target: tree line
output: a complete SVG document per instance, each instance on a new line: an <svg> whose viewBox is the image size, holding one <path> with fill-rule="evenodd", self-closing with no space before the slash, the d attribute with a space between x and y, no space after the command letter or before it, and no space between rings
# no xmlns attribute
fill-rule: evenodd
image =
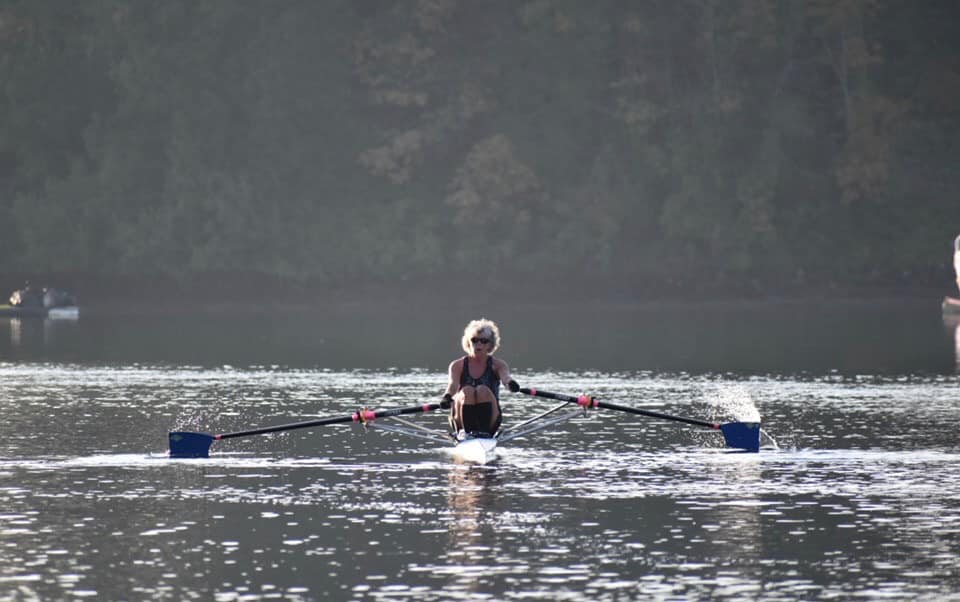
<svg viewBox="0 0 960 602"><path fill-rule="evenodd" d="M652 288L751 287L766 289L929 282L949 273L950 243L960 230L959 175L960 11L953 0L649 0L485 0L237 1L5 0L0 4L0 185L0 271L159 275L262 274L298 282L492 281L502 277L646 283Z"/></svg>

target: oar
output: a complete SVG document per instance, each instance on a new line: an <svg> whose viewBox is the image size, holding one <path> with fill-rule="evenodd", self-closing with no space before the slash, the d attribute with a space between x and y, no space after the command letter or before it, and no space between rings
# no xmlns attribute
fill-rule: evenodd
<svg viewBox="0 0 960 602"><path fill-rule="evenodd" d="M519 392L533 396L575 403L585 408L596 407L679 422L721 431L729 447L758 453L760 445L760 423L743 422L716 423L697 419L675 416L658 412L599 401L587 395L573 396L543 391L532 388L520 388Z"/></svg>
<svg viewBox="0 0 960 602"><path fill-rule="evenodd" d="M349 415L285 424L215 435L193 432L169 432L169 457L174 458L209 458L209 448L214 441L238 437L243 437L311 427L354 422L368 423L379 418L420 413L449 408L449 403L445 401L440 403L426 404L418 406L377 411L363 409Z"/></svg>

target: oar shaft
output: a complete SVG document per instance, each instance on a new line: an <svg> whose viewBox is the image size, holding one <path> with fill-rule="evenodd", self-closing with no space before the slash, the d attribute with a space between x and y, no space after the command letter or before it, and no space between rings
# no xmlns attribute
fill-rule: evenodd
<svg viewBox="0 0 960 602"><path fill-rule="evenodd" d="M721 424L697 419L675 416L653 411L599 401L587 396L573 396L527 388L521 388L520 392L528 395L578 404L585 407L597 407L668 420L715 429L721 429Z"/></svg>
<svg viewBox="0 0 960 602"><path fill-rule="evenodd" d="M619 405L611 403L594 400L593 405L597 407L625 412L640 415L668 420L715 429L720 429L720 424L692 418L682 417L665 414L659 412Z"/></svg>
<svg viewBox="0 0 960 602"><path fill-rule="evenodd" d="M376 419L407 414L412 414L450 408L448 402L434 404L426 404L411 407L377 411L361 410L349 415L272 426L215 435L202 433L175 431L168 433L170 458L204 458L209 457L209 448L214 441L231 438L263 434L319 426L343 423L360 422L365 424Z"/></svg>
<svg viewBox="0 0 960 602"><path fill-rule="evenodd" d="M216 440L255 435L320 426L356 422L369 422L379 418L401 415L420 413L441 409L441 404L424 404L419 406L378 411L362 410L349 415L279 425L215 435L212 437Z"/></svg>
<svg viewBox="0 0 960 602"><path fill-rule="evenodd" d="M214 439L219 440L240 437L257 435L312 427L343 423L349 423L354 421L354 416L344 416L278 425L228 433L222 434L214 435Z"/></svg>

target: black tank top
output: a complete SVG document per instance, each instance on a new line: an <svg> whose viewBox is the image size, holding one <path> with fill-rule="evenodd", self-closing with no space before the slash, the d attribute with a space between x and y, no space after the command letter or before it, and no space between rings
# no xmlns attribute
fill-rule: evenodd
<svg viewBox="0 0 960 602"><path fill-rule="evenodd" d="M495 398L499 403L499 396L500 380L493 368L493 360L492 356L488 356L485 370L480 378L474 378L470 375L469 366L469 356L463 357L463 366L460 379L460 388L467 386L477 387L483 385L487 387L493 392Z"/></svg>

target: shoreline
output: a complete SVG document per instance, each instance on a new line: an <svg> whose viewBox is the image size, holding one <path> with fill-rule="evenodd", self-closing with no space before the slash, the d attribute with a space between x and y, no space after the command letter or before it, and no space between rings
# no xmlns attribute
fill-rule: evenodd
<svg viewBox="0 0 960 602"><path fill-rule="evenodd" d="M945 295L919 293L910 295L899 294L789 297L725 298L667 298L630 300L609 298L579 299L477 299L453 302L398 296L386 300L374 297L351 299L327 299L314 302L268 302L208 300L191 304L182 304L129 300L94 301L89 303L80 302L80 315L96 315L133 316L137 315L170 316L193 314L252 316L261 316L273 314L314 314L320 312L345 312L354 311L404 314L412 312L429 312L437 308L453 309L461 308L466 314L499 312L507 309L520 310L591 309L610 312L625 311L698 311L751 308L764 309L782 308L786 313L794 308L824 306L836 309L848 306L853 309L861 309L868 305L879 308L901 305L927 305L932 312L940 312Z"/></svg>
<svg viewBox="0 0 960 602"><path fill-rule="evenodd" d="M475 289L446 284L444 280L321 284L305 284L271 277L231 275L181 281L159 277L60 274L0 274L0 302L25 283L64 289L76 295L82 313L147 314L209 313L256 314L283 312L303 313L339 309L389 310L440 307L529 307L591 307L604 310L752 306L765 307L826 304L872 304L928 303L939 308L945 297L958 297L953 281L941 286L925 282L864 286L789 287L739 283L728 287L708 286L684 287L671 284L645 287L620 281L531 282L509 287L497 282L475 283Z"/></svg>

